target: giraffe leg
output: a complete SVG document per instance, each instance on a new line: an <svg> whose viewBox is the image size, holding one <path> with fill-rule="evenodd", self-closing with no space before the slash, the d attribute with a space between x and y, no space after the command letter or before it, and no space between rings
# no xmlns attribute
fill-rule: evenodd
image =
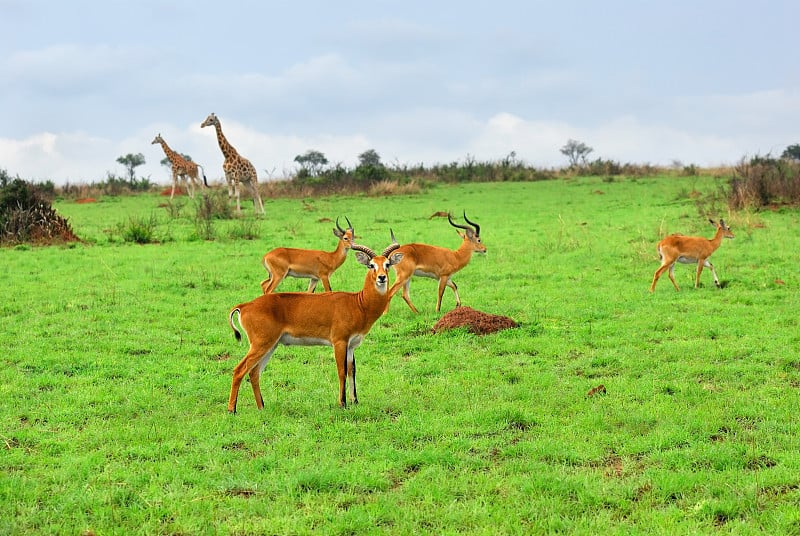
<svg viewBox="0 0 800 536"><path fill-rule="evenodd" d="M236 200L236 204L237 214L241 215L240 196L240 185L238 181L237 180L234 184L234 188Z"/></svg>
<svg viewBox="0 0 800 536"><path fill-rule="evenodd" d="M187 191L190 199L194 199L195 187L195 178L192 174L187 174L185 181L187 184Z"/></svg>
<svg viewBox="0 0 800 536"><path fill-rule="evenodd" d="M258 191L258 187L256 183L254 186L254 190L255 198L258 202L258 206L261 214L264 215L265 211L263 203L260 195Z"/></svg>
<svg viewBox="0 0 800 536"><path fill-rule="evenodd" d="M172 200L175 192L176 186L178 179L177 173L173 168L172 187L170 198L170 200Z"/></svg>

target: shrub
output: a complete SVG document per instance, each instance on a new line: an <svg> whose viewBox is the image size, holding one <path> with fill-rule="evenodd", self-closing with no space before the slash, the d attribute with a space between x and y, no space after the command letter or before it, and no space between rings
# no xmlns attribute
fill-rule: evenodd
<svg viewBox="0 0 800 536"><path fill-rule="evenodd" d="M147 218L143 217L131 216L127 223L119 223L119 231L124 241L140 244L145 244L157 242L155 235L155 231L157 224L154 214Z"/></svg>
<svg viewBox="0 0 800 536"><path fill-rule="evenodd" d="M226 191L222 190L208 190L201 195L195 196L196 212L196 220L226 219L233 219L233 209Z"/></svg>
<svg viewBox="0 0 800 536"><path fill-rule="evenodd" d="M27 242L47 243L77 241L79 240L72 230L68 220L59 215L52 207L47 195L53 191L53 183L45 184L43 191L37 186L18 178L9 181L6 173L3 178L0 189L0 243L6 243L17 244Z"/></svg>
<svg viewBox="0 0 800 536"><path fill-rule="evenodd" d="M764 157L758 156L752 158L748 161L742 160L734 169L733 176L729 183L728 202L730 207L736 209L750 207L760 207L779 204L800 204L800 163L785 159L777 159L768 155Z"/></svg>
<svg viewBox="0 0 800 536"><path fill-rule="evenodd" d="M238 221L238 224L233 227L229 230L229 238L236 240L254 240L260 238L260 230L258 221L249 219L243 219Z"/></svg>

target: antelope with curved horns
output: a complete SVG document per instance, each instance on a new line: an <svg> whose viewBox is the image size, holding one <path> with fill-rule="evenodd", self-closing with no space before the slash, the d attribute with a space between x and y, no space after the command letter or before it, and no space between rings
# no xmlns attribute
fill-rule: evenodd
<svg viewBox="0 0 800 536"><path fill-rule="evenodd" d="M700 276L704 266L710 268L716 287L720 286L714 267L709 260L710 256L720 247L723 238L734 238L734 234L721 218L718 223L710 219L710 223L716 226L717 230L715 236L711 239L675 234L668 236L659 242L657 247L661 261L661 265L655 272L650 289L651 294L654 290L657 282L664 271L669 270L668 275L676 290L680 290L675 280L673 272L676 262L687 264L697 264L695 283L695 289L699 284Z"/></svg>
<svg viewBox="0 0 800 536"><path fill-rule="evenodd" d="M357 404L355 350L361 343L377 319L386 311L392 292L389 288L388 270L402 259L398 244L389 245L379 256L365 246L353 244L352 248L359 263L367 266L368 270L362 290L358 292L333 292L314 294L296 292L264 294L249 302L237 305L229 312L229 323L237 340L241 340L241 335L234 324L234 315L239 314L239 323L249 340L249 351L234 369L227 411L235 413L240 385L245 375L249 376L258 409L263 409L264 405L259 383L261 374L278 344L291 345L328 345L333 347L339 382L339 405L346 408L346 378L350 378L351 401Z"/></svg>
<svg viewBox="0 0 800 536"><path fill-rule="evenodd" d="M452 280L452 276L468 264L473 252L485 254L487 250L480 237L480 226L467 218L464 211L464 219L469 226L458 224L453 221L448 212L448 220L450 225L458 229L463 229L464 233L458 232L463 240L459 248L455 250L418 243L404 244L397 250L403 254L403 260L394 267L397 275L396 281L392 288L392 295L401 285L403 289L402 297L415 314L418 310L410 300L410 280L412 275L437 279L439 283L436 309L439 313L445 287L449 287L453 290L457 308L461 303L456 284ZM396 243L393 231L390 230L392 241Z"/></svg>
<svg viewBox="0 0 800 536"><path fill-rule="evenodd" d="M337 216L336 227L333 232L339 241L335 250L331 252L293 248L276 248L267 253L262 259L262 263L268 274L268 278L260 283L264 294L272 293L281 281L287 276L299 278L310 278L308 292L313 293L317 284L321 280L326 291L331 292L329 276L344 263L348 251L354 245L354 231L350 220L345 216L348 226L347 230L341 228Z"/></svg>

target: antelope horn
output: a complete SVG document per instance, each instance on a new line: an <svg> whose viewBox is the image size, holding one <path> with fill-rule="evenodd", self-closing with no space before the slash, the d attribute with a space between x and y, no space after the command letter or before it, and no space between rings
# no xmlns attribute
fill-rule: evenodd
<svg viewBox="0 0 800 536"><path fill-rule="evenodd" d="M360 251L366 254L371 258L373 258L377 255L371 249L365 246L356 244L352 244L351 249L355 250Z"/></svg>
<svg viewBox="0 0 800 536"><path fill-rule="evenodd" d="M336 221L335 223L338 230L343 233L346 231L340 227L339 222L339 218L337 215Z"/></svg>
<svg viewBox="0 0 800 536"><path fill-rule="evenodd" d="M390 227L390 234L393 246L395 244L399 244L395 237L394 233L393 235L393 231Z"/></svg>
<svg viewBox="0 0 800 536"><path fill-rule="evenodd" d="M348 217L346 215L345 218L348 224L348 229L352 232L354 233L354 230L352 225Z"/></svg>
<svg viewBox="0 0 800 536"><path fill-rule="evenodd" d="M391 253L400 248L400 244L395 242L389 246L383 251L382 256L383 256L388 258Z"/></svg>
<svg viewBox="0 0 800 536"><path fill-rule="evenodd" d="M450 214L448 212L448 220L450 224L454 227L472 231L472 229L468 228L469 227L463 225L457 224L453 221Z"/></svg>
<svg viewBox="0 0 800 536"><path fill-rule="evenodd" d="M463 214L463 215L466 222L474 227L476 237L480 235L480 229L479 225L469 220L466 215L465 210Z"/></svg>

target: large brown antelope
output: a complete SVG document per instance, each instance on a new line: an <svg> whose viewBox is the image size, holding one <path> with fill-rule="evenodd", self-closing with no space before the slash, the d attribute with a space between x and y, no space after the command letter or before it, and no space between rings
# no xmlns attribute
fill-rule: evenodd
<svg viewBox="0 0 800 536"><path fill-rule="evenodd" d="M385 311L392 295L389 286L388 270L402 259L402 253L397 252L399 245L393 244L378 255L365 246L353 245L357 260L368 268L363 288L358 292L333 292L314 294L296 292L264 294L249 302L235 306L229 313L229 323L237 340L241 340L241 335L234 324L234 315L239 314L239 323L249 340L249 351L234 369L228 411L235 414L239 389L244 377L248 373L258 409L263 409L264 405L259 383L260 375L278 344L291 345L328 345L333 347L339 381L339 406L346 407L346 378L350 378L351 401L357 404L355 350L361 343L375 322Z"/></svg>
<svg viewBox="0 0 800 536"><path fill-rule="evenodd" d="M668 236L659 242L657 247L661 260L661 265L655 272L650 289L651 294L654 290L657 282L664 271L669 270L668 275L676 290L680 291L673 274L676 262L687 264L697 264L695 283L695 289L699 286L700 276L704 266L710 268L716 287L720 286L714 267L709 260L710 256L720 247L723 238L734 238L734 234L721 218L718 222L710 221L717 229L715 236L711 239L675 234Z"/></svg>
<svg viewBox="0 0 800 536"><path fill-rule="evenodd" d="M445 287L449 287L453 290L457 307L461 303L456 284L452 280L452 276L468 264L473 252L486 253L486 248L480 237L480 226L467 218L464 211L464 219L469 226L457 224L447 215L450 225L465 231L457 233L464 239L457 250L417 243L404 244L397 250L403 254L403 260L394 267L397 277L392 289L392 294L402 286L403 290L402 297L415 314L418 310L410 300L410 281L412 276L418 276L437 279L439 283L436 309L439 313ZM392 241L396 242L392 231Z"/></svg>
<svg viewBox="0 0 800 536"><path fill-rule="evenodd" d="M348 225L348 229L342 229L337 218L336 227L333 232L339 241L335 250L331 252L291 248L276 248L266 254L261 261L270 277L260 283L264 294L272 293L281 281L287 276L299 278L310 278L308 292L313 293L317 284L321 280L325 290L330 293L331 289L329 278L345 261L348 250L352 247L354 239L354 231L349 219L345 217Z"/></svg>

